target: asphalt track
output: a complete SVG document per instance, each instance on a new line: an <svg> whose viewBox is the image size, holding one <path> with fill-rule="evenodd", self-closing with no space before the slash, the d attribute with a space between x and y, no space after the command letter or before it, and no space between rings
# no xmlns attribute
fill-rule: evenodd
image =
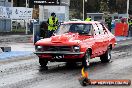
<svg viewBox="0 0 132 88"><path fill-rule="evenodd" d="M74 65L70 66L66 65L66 63L54 63L52 62L48 64L48 70L45 70L41 68L38 62L38 58L36 55L32 54L28 55L30 56L13 57L12 59L0 60L0 88L83 88L79 83L78 79L81 75L81 64ZM129 40L119 41L118 44L114 50L113 48L112 55L112 61L109 63L101 63L99 59L100 58L96 58L95 60L93 60L90 66L87 70L89 73L89 78L92 79L128 79L132 80L132 51L132 41L131 39L127 39ZM132 88L132 86L86 86L85 88Z"/></svg>
<svg viewBox="0 0 132 88"><path fill-rule="evenodd" d="M11 47L11 52L3 52L1 53L0 51L0 60L8 59L12 59L16 57L26 56L30 56L35 51L34 44L32 42L32 35L14 35L6 36L8 35L4 36L0 36L0 43L1 45L0 46L9 47ZM117 42L125 40L128 40L132 38L128 37L116 37Z"/></svg>

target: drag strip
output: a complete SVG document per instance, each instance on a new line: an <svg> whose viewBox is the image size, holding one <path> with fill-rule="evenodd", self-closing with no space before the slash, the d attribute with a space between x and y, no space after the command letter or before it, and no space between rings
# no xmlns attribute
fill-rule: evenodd
<svg viewBox="0 0 132 88"><path fill-rule="evenodd" d="M68 66L64 63L55 62L48 63L48 70L41 68L38 62L38 58L36 55L32 54L30 56L16 57L11 58L13 59L0 60L0 88L84 88L79 84L78 79L81 75L81 68L82 68L80 64L69 66ZM128 45L123 46L122 44L120 41L121 46L118 45L112 52L112 61L109 63L101 63L99 59L92 62L90 66L87 70L89 73L89 77L92 79L119 79L117 78L124 79L131 79L132 77L131 75L132 71L132 52L131 40L130 42L129 40ZM89 88L108 88L106 87L99 87L93 86ZM131 88L132 86L128 87L126 88ZM117 87L111 87L114 88L119 88Z"/></svg>

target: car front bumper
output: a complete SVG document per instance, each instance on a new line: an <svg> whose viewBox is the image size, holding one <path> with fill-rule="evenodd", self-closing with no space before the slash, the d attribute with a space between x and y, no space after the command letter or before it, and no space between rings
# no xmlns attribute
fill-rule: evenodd
<svg viewBox="0 0 132 88"><path fill-rule="evenodd" d="M73 60L77 61L78 58L79 60L82 59L85 53L86 52L68 52L60 51L62 52L58 51L54 52L56 51L48 51L50 52L47 51L45 52L34 52L34 54L35 54L40 58L44 58L50 61L53 61L51 60L56 61L69 61Z"/></svg>
<svg viewBox="0 0 132 88"><path fill-rule="evenodd" d="M35 52L33 53L38 55L41 54L57 54L70 55L78 55L86 53L84 52L71 52L59 51L54 52L56 51L47 51L43 52Z"/></svg>

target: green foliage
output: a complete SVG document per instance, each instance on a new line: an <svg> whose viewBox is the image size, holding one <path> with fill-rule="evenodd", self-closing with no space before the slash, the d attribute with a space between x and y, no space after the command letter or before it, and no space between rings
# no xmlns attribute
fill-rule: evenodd
<svg viewBox="0 0 132 88"><path fill-rule="evenodd" d="M108 12L109 11L109 7L108 6L107 1L102 0L100 3L100 12Z"/></svg>
<svg viewBox="0 0 132 88"><path fill-rule="evenodd" d="M25 29L12 29L11 33L12 32L19 33L24 33L25 31Z"/></svg>
<svg viewBox="0 0 132 88"><path fill-rule="evenodd" d="M87 2L85 2L85 16L86 18L86 13L94 13L101 12L105 12L116 13L114 12L122 13L126 13L126 10L127 0L87 0ZM74 13L73 11L74 15L73 13L74 18L82 18L83 4L83 0L70 0L70 6L71 14L73 9L74 9ZM130 1L129 6L130 4L130 8L132 11L132 0L128 0Z"/></svg>

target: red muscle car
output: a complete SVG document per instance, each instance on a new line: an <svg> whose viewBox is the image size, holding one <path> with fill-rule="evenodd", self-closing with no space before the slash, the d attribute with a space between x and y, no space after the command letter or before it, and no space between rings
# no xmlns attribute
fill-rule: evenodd
<svg viewBox="0 0 132 88"><path fill-rule="evenodd" d="M40 40L35 43L36 50L35 54L39 57L39 62L42 67L44 67L47 65L48 61L67 62L72 62L70 61L77 62L82 62L82 65L86 67L89 66L90 62L90 58L91 59L95 57L100 57L101 62L109 62L111 58L111 51L114 47L116 43L115 37L102 23L95 21L88 22L82 21L68 21L70 22L66 22L62 23L54 33L52 37L48 38L45 38Z"/></svg>

